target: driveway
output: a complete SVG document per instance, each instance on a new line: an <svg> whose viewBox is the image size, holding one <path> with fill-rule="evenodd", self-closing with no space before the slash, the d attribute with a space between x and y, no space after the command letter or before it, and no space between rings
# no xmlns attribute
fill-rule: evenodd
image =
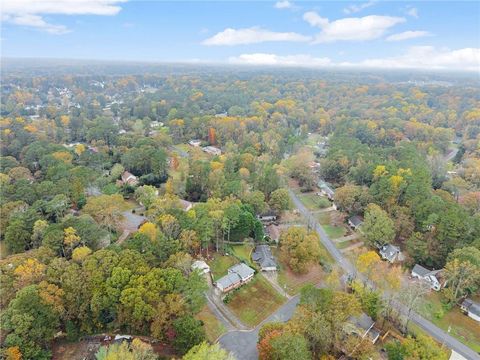
<svg viewBox="0 0 480 360"><path fill-rule="evenodd" d="M244 331L240 330L231 331L223 335L219 340L221 346L232 353L237 360L251 360L258 359L258 352L256 347L258 340L258 334L260 329L265 323L274 322L287 322L292 316L299 301L299 294L291 299L253 329Z"/></svg>

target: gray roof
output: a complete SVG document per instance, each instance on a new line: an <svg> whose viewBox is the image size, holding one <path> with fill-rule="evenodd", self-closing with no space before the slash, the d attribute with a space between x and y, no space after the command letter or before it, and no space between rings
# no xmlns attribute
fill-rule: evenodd
<svg viewBox="0 0 480 360"><path fill-rule="evenodd" d="M391 260L398 254L400 253L400 248L394 245L388 244L382 247L380 253L388 259Z"/></svg>
<svg viewBox="0 0 480 360"><path fill-rule="evenodd" d="M277 268L277 265L271 251L270 247L267 245L257 245L253 253L252 254L252 259L260 265L262 269L273 267Z"/></svg>
<svg viewBox="0 0 480 360"><path fill-rule="evenodd" d="M362 224L363 223L363 219L359 216L355 215L356 216L352 216L349 220L354 226L358 226Z"/></svg>
<svg viewBox="0 0 480 360"><path fill-rule="evenodd" d="M326 183L322 181L319 184L320 189L321 189L332 196L335 194L334 190Z"/></svg>
<svg viewBox="0 0 480 360"><path fill-rule="evenodd" d="M236 273L229 273L218 280L217 281L217 287L219 284L221 288L224 289L229 287L240 282L241 280L240 276Z"/></svg>
<svg viewBox="0 0 480 360"><path fill-rule="evenodd" d="M477 316L480 316L480 304L470 299L465 299L462 303L461 305L465 307L468 311L469 312Z"/></svg>
<svg viewBox="0 0 480 360"><path fill-rule="evenodd" d="M350 322L357 327L366 331L368 331L374 324L374 322L371 317L364 313L363 313L359 316L351 316L349 319Z"/></svg>
<svg viewBox="0 0 480 360"><path fill-rule="evenodd" d="M418 264L415 264L414 268L412 269L412 273L415 273L423 277L429 275L436 275L441 270L429 270Z"/></svg>
<svg viewBox="0 0 480 360"><path fill-rule="evenodd" d="M254 274L256 272L251 268L244 263L240 263L233 266L228 269L228 273L230 274L234 273L239 275L242 279L244 279Z"/></svg>

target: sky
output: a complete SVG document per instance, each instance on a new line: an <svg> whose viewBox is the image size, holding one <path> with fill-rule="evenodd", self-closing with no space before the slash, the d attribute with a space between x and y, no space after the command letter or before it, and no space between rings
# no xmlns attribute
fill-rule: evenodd
<svg viewBox="0 0 480 360"><path fill-rule="evenodd" d="M283 0L275 1L209 1L75 0L1 0L1 52L3 57L90 59L160 62L217 63L228 64L323 67L408 68L460 70L480 72L480 1L346 1L316 2Z"/></svg>

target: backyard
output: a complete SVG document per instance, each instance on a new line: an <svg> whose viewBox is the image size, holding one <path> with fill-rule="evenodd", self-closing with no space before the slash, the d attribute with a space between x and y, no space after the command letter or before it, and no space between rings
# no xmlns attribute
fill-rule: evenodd
<svg viewBox="0 0 480 360"><path fill-rule="evenodd" d="M274 289L262 275L256 275L249 283L231 293L231 299L227 305L241 321L250 326L255 326L267 317L283 304L286 299Z"/></svg>
<svg viewBox="0 0 480 360"><path fill-rule="evenodd" d="M253 250L253 245L247 244L242 244L240 245L231 245L230 248L234 256L241 261L245 262L248 265L252 267L252 266L256 266L251 259L251 253Z"/></svg>
<svg viewBox="0 0 480 360"><path fill-rule="evenodd" d="M238 262L234 257L223 255L216 253L213 260L209 263L210 268L214 281L218 280L218 279L227 274L227 271L230 267Z"/></svg>
<svg viewBox="0 0 480 360"><path fill-rule="evenodd" d="M307 193L298 193L297 195L300 200L309 210L314 211L319 210L330 207L331 205L330 201L326 198L327 197L317 195L315 192L311 192Z"/></svg>

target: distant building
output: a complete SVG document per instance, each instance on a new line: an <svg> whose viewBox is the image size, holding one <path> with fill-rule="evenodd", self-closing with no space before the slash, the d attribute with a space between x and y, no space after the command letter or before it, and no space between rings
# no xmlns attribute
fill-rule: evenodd
<svg viewBox="0 0 480 360"><path fill-rule="evenodd" d="M326 182L322 181L320 181L318 185L320 189L320 191L323 195L328 197L328 199L332 200L333 202L335 193L331 186L329 186Z"/></svg>
<svg viewBox="0 0 480 360"><path fill-rule="evenodd" d="M212 146L207 146L202 148L203 151L211 155L219 156L222 153L220 149L216 147Z"/></svg>
<svg viewBox="0 0 480 360"><path fill-rule="evenodd" d="M382 258L383 259L388 261L391 263L393 263L397 261L403 261L404 257L399 247L390 244L386 244L381 247L379 252Z"/></svg>
<svg viewBox="0 0 480 360"><path fill-rule="evenodd" d="M355 230L359 230L358 229L363 223L363 219L359 216L355 215L348 219L348 223L351 228Z"/></svg>
<svg viewBox="0 0 480 360"><path fill-rule="evenodd" d="M255 271L244 263L239 263L229 268L227 274L221 278L216 282L216 287L224 293L228 292L243 285L248 282L253 278Z"/></svg>
<svg viewBox="0 0 480 360"><path fill-rule="evenodd" d="M215 114L216 119L217 118L223 118L228 116L227 112L223 112L225 113L221 113Z"/></svg>
<svg viewBox="0 0 480 360"><path fill-rule="evenodd" d="M124 171L121 177L121 180L123 184L127 184L132 186L136 186L138 183L138 178L134 175L127 171Z"/></svg>
<svg viewBox="0 0 480 360"><path fill-rule="evenodd" d="M190 202L186 200L180 199L179 201L182 209L185 211L189 211L193 207L193 203Z"/></svg>
<svg viewBox="0 0 480 360"><path fill-rule="evenodd" d="M209 273L210 272L210 268L206 262L201 260L197 260L191 265L191 269L194 270L198 270L200 273L205 274Z"/></svg>
<svg viewBox="0 0 480 360"><path fill-rule="evenodd" d="M189 141L189 145L193 146L194 147L200 147L201 143L201 140L193 139Z"/></svg>
<svg viewBox="0 0 480 360"><path fill-rule="evenodd" d="M472 300L467 298L460 305L461 311L466 314L471 318L478 322L480 322L480 304Z"/></svg>
<svg viewBox="0 0 480 360"><path fill-rule="evenodd" d="M252 254L252 260L256 262L260 267L262 271L277 271L277 264L274 258L268 245L257 245L254 250Z"/></svg>
<svg viewBox="0 0 480 360"><path fill-rule="evenodd" d="M364 313L360 314L362 315L357 316L353 316L349 317L346 327L346 332L350 334L355 334L362 338L368 338L374 344L378 339L380 335L380 331L374 327L375 323L371 317Z"/></svg>
<svg viewBox="0 0 480 360"><path fill-rule="evenodd" d="M427 283L428 283L433 290L438 291L442 288L445 284L442 278L441 279L441 274L442 270L429 270L418 264L416 264L412 270L411 276Z"/></svg>
<svg viewBox="0 0 480 360"><path fill-rule="evenodd" d="M277 220L277 216L273 211L269 211L256 216L261 221L265 223L270 223Z"/></svg>

